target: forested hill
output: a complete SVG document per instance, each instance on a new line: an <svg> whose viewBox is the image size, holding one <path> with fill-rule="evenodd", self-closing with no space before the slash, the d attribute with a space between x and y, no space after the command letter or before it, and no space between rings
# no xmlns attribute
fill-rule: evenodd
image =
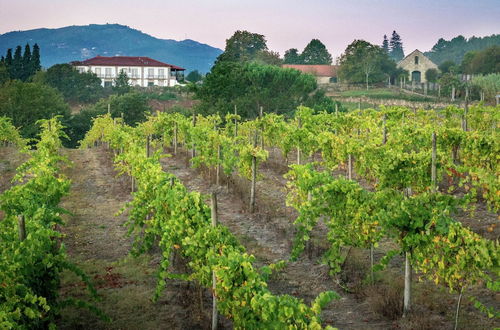
<svg viewBox="0 0 500 330"><path fill-rule="evenodd" d="M465 54L470 51L478 51L496 45L500 45L500 34L494 34L494 35L483 37L472 37L468 39L461 35L454 38L449 41L445 41L442 37L438 41L433 47L431 51L425 53L432 61L438 65L446 61L450 60L458 64L460 64Z"/></svg>
<svg viewBox="0 0 500 330"><path fill-rule="evenodd" d="M38 43L41 49L41 61L43 67L49 67L57 63L66 63L71 61L88 59L97 55L106 56L120 55L125 56L147 56L154 59L186 68L188 72L195 70L205 73L209 71L216 58L223 51L217 48L191 40L178 41L167 39L159 39L124 25L114 24L99 25L93 24L84 26L71 26L54 29L41 28L32 30L11 32L0 35L0 54L5 55L8 48L14 48L19 45Z"/></svg>

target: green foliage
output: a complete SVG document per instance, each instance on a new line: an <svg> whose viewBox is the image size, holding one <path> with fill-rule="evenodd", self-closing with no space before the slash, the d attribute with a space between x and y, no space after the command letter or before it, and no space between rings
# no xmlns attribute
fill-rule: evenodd
<svg viewBox="0 0 500 330"><path fill-rule="evenodd" d="M441 86L441 95L447 95L447 96L451 95L452 89L454 86L456 90L457 89L461 87L462 83L456 74L455 74L451 72L447 72L449 73L442 74L438 81L438 82Z"/></svg>
<svg viewBox="0 0 500 330"><path fill-rule="evenodd" d="M384 51L385 51L388 55L390 50L389 47L389 41L386 34L385 36L384 34L383 41L382 46L381 46Z"/></svg>
<svg viewBox="0 0 500 330"><path fill-rule="evenodd" d="M217 63L206 77L204 82L196 92L196 97L201 100L200 111L207 113L229 113L234 111L234 104L238 109L238 114L246 118L257 116L260 106L264 106L264 111L268 112L285 113L290 111L307 98L309 94L316 89L317 85L313 76L302 74L296 70L252 63L242 63L226 61Z"/></svg>
<svg viewBox="0 0 500 330"><path fill-rule="evenodd" d="M18 129L12 125L12 121L11 118L5 117L0 117L0 145L11 143L17 145L18 147L22 147L26 144L26 140L23 139L20 134Z"/></svg>
<svg viewBox="0 0 500 330"><path fill-rule="evenodd" d="M131 87L129 83L129 79L125 71L122 70L114 81L113 91L119 95L122 95L130 92L131 91Z"/></svg>
<svg viewBox="0 0 500 330"><path fill-rule="evenodd" d="M69 193L70 182L64 176L59 174L59 164L68 160L58 154L61 143L60 139L64 136L60 122L56 118L49 120L40 120L43 129L40 135L40 140L36 145L36 149L29 160L18 168L15 181L19 183L0 195L0 209L6 214L0 223L0 301L0 327L7 329L38 329L55 328L55 322L60 310L67 302L59 301L60 274L64 269L74 270L89 287L90 292L95 296L95 291L90 284L88 277L68 261L64 246L59 244L60 233L54 228L62 223L61 214L67 212L58 206L62 197ZM18 235L18 217L23 217L27 236L22 239Z"/></svg>
<svg viewBox="0 0 500 330"><path fill-rule="evenodd" d="M283 64L302 64L302 60L298 51L296 48L292 48L290 49L285 51Z"/></svg>
<svg viewBox="0 0 500 330"><path fill-rule="evenodd" d="M39 48L37 44L35 44L33 50L33 54L31 53L31 49L29 44L27 43L25 47L24 53L22 53L22 49L20 45L16 47L14 57L12 57L12 49L8 49L6 56L2 64L6 67L8 74L8 78L13 79L17 79L23 81L28 81L35 73L41 69L40 62L40 55ZM6 79L0 75L0 84Z"/></svg>
<svg viewBox="0 0 500 330"><path fill-rule="evenodd" d="M445 61L438 66L438 67L442 74L450 73L455 74L453 73L458 73L459 69L455 62L448 60L449 61Z"/></svg>
<svg viewBox="0 0 500 330"><path fill-rule="evenodd" d="M380 47L371 44L363 40L354 40L346 49L340 60L339 76L341 79L350 83L363 83L367 85L370 83L377 83L385 80L394 73L396 69L396 65Z"/></svg>
<svg viewBox="0 0 500 330"><path fill-rule="evenodd" d="M192 70L186 77L186 79L187 81L195 83L200 81L204 78L203 77L198 71L199 70Z"/></svg>
<svg viewBox="0 0 500 330"><path fill-rule="evenodd" d="M471 82L472 86L475 86L485 93L485 98L492 100L497 94L500 89L500 73L490 74L483 76L474 76Z"/></svg>
<svg viewBox="0 0 500 330"><path fill-rule="evenodd" d="M425 73L425 77L428 82L436 82L438 78L439 73L436 69L430 68L432 69L428 69Z"/></svg>
<svg viewBox="0 0 500 330"><path fill-rule="evenodd" d="M24 138L35 139L39 133L39 127L37 123L38 119L47 119L57 115L62 116L65 121L69 116L69 108L57 90L45 85L34 83L25 83L18 81L9 81L0 90L0 116L6 116L12 119L12 123L20 130L21 134Z"/></svg>
<svg viewBox="0 0 500 330"><path fill-rule="evenodd" d="M237 30L230 38L226 40L226 46L224 52L217 59L216 63L226 61L239 61L244 62L253 60L260 51L267 51L266 41L264 35Z"/></svg>
<svg viewBox="0 0 500 330"><path fill-rule="evenodd" d="M103 94L103 89L101 85L101 81L94 73L90 72L79 73L71 64L56 64L48 69L39 79L46 84L59 90L66 100L71 102L92 103L100 99Z"/></svg>
<svg viewBox="0 0 500 330"><path fill-rule="evenodd" d="M495 45L500 45L500 34L494 34L494 35L483 37L472 37L468 39L460 35L448 41L441 38L439 39L430 52L426 52L425 55L438 65L446 61L452 61L455 63L461 63L466 53L472 51L479 51Z"/></svg>
<svg viewBox="0 0 500 330"><path fill-rule="evenodd" d="M325 46L320 40L316 39L312 39L304 49L300 56L301 62L300 64L304 64L313 65L317 64L324 65L330 65L332 62L332 56L328 51Z"/></svg>
<svg viewBox="0 0 500 330"><path fill-rule="evenodd" d="M500 45L496 45L485 49L481 51L469 52L465 54L462 63L462 71L471 74L485 74L500 73Z"/></svg>

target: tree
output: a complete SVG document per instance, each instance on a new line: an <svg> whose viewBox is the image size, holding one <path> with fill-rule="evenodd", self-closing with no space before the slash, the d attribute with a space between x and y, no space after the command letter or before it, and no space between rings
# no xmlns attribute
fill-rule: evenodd
<svg viewBox="0 0 500 330"><path fill-rule="evenodd" d="M449 73L456 73L458 72L458 68L455 63L456 62L450 61L445 61L438 66L439 70L444 74Z"/></svg>
<svg viewBox="0 0 500 330"><path fill-rule="evenodd" d="M10 47L7 51L5 59L5 64L8 69L11 67L13 61L12 50Z"/></svg>
<svg viewBox="0 0 500 330"><path fill-rule="evenodd" d="M318 87L315 78L311 75L302 74L297 70L267 65L263 65L253 62L242 63L238 62L218 62L206 76L203 83L195 92L195 97L201 101L199 111L206 113L226 113L233 112L235 104L240 115L247 118L256 116L259 111L259 107L263 106L266 112L287 113L299 105Z"/></svg>
<svg viewBox="0 0 500 330"><path fill-rule="evenodd" d="M388 55L389 53L389 41L387 37L387 35L384 35L383 39L382 48Z"/></svg>
<svg viewBox="0 0 500 330"><path fill-rule="evenodd" d="M296 48L292 48L286 51L285 50L284 59L284 64L302 64L302 61L297 49Z"/></svg>
<svg viewBox="0 0 500 330"><path fill-rule="evenodd" d="M257 53L262 51L266 51L267 49L266 41L264 36L259 34L253 33L246 31L241 31L237 30L233 35L233 36L226 40L226 44L225 51L218 57L216 62L223 61L249 61L255 59Z"/></svg>
<svg viewBox="0 0 500 330"><path fill-rule="evenodd" d="M59 90L67 101L89 103L97 101L103 95L103 89L101 85L101 81L94 73L90 72L79 73L74 67L69 64L56 64L48 69L41 77L43 82Z"/></svg>
<svg viewBox="0 0 500 330"><path fill-rule="evenodd" d="M438 78L438 74L439 76L438 70L431 68L432 69L428 69L425 73L425 77L428 82L436 82Z"/></svg>
<svg viewBox="0 0 500 330"><path fill-rule="evenodd" d="M25 46L25 48L22 60L22 68L20 80L25 81L32 75L31 70L31 64L32 56L30 46L28 43Z"/></svg>
<svg viewBox="0 0 500 330"><path fill-rule="evenodd" d="M390 60L388 56L381 47L379 47L363 40L354 40L346 49L340 60L339 77L351 83L364 83L368 89L369 83L381 82L393 75L396 71L396 66L394 61Z"/></svg>
<svg viewBox="0 0 500 330"><path fill-rule="evenodd" d="M30 75L34 75L37 71L41 70L40 53L40 49L37 43L35 43L33 47L33 50L31 58L31 62Z"/></svg>
<svg viewBox="0 0 500 330"><path fill-rule="evenodd" d="M62 115L65 122L69 117L70 111L68 106L64 101L60 93L55 89L49 86L40 84L23 82L14 80L7 83L0 88L0 116L6 116L12 119L13 124L20 129L22 136L26 138L36 138L39 132L39 128L36 122L40 119L49 119L56 115Z"/></svg>
<svg viewBox="0 0 500 330"><path fill-rule="evenodd" d="M186 77L186 80L190 82L195 83L201 81L203 77L202 76L199 72L198 70L193 70L195 71L191 71Z"/></svg>
<svg viewBox="0 0 500 330"><path fill-rule="evenodd" d="M397 62L401 61L404 57L404 53L402 41L399 35L396 31L393 31L389 45L390 45L390 50L389 54L392 59L396 62Z"/></svg>
<svg viewBox="0 0 500 330"><path fill-rule="evenodd" d="M465 69L467 73L476 74L481 74L500 73L500 46L493 46L480 51L468 53L464 57L461 67Z"/></svg>
<svg viewBox="0 0 500 330"><path fill-rule="evenodd" d="M494 35L483 37L472 37L468 39L460 35L448 41L442 38L439 39L437 43L433 46L431 51L425 53L432 61L438 65L446 61L450 60L456 63L461 63L463 60L466 53L472 51L481 51L495 45L500 45L500 34L494 34Z"/></svg>
<svg viewBox="0 0 500 330"><path fill-rule="evenodd" d="M332 63L332 56L328 51L325 46L320 40L316 39L312 39L309 43L305 48L300 56L303 64L308 64L312 65L315 64L319 64L328 65Z"/></svg>
<svg viewBox="0 0 500 330"><path fill-rule="evenodd" d="M280 66L284 63L280 57L278 52L271 51L267 50L263 51L261 51L256 54L255 58L255 62L262 64Z"/></svg>
<svg viewBox="0 0 500 330"><path fill-rule="evenodd" d="M0 87L9 80L10 76L7 68L4 63L0 63Z"/></svg>
<svg viewBox="0 0 500 330"><path fill-rule="evenodd" d="M21 46L17 46L15 50L14 56L12 61L12 65L10 67L10 71L11 79L21 79L22 75L23 63L22 52L22 48Z"/></svg>
<svg viewBox="0 0 500 330"><path fill-rule="evenodd" d="M129 79L126 73L122 70L119 74L114 80L114 84L113 89L118 95L122 95L127 93L131 91L131 87L129 83Z"/></svg>
<svg viewBox="0 0 500 330"><path fill-rule="evenodd" d="M479 90L483 92L486 99L494 99L496 94L500 91L500 74L490 74L483 76L474 76L472 79L472 86L476 86Z"/></svg>

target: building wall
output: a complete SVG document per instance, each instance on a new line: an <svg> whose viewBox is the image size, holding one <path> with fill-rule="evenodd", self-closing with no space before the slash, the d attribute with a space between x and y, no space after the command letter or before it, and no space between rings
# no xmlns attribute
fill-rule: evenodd
<svg viewBox="0 0 500 330"><path fill-rule="evenodd" d="M109 66L77 66L76 68L81 72L87 72L89 71L95 73L101 80L102 87L108 84L113 84L120 71L124 71L129 78L129 85L136 86L147 87L151 84L158 86L174 86L179 84L175 77L171 77L171 71L169 67L147 67L139 66L135 67Z"/></svg>
<svg viewBox="0 0 500 330"><path fill-rule="evenodd" d="M408 81L412 82L412 72L416 71L420 72L421 82L426 84L425 74L428 69L438 69L438 66L425 56L421 51L415 50L399 62L397 66L404 69L408 71L409 73ZM415 63L415 57L418 56L418 64Z"/></svg>

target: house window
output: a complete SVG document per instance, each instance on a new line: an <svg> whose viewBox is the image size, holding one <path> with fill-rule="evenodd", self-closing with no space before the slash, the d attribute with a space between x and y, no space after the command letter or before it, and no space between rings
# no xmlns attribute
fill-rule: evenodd
<svg viewBox="0 0 500 330"><path fill-rule="evenodd" d="M150 78L154 78L154 69L150 68L149 70L148 68L148 77Z"/></svg>
<svg viewBox="0 0 500 330"><path fill-rule="evenodd" d="M112 86L112 82L110 81L105 81L104 83L104 87L111 87Z"/></svg>
<svg viewBox="0 0 500 330"><path fill-rule="evenodd" d="M153 81L149 81L148 83L148 87L154 86L154 82Z"/></svg>
<svg viewBox="0 0 500 330"><path fill-rule="evenodd" d="M415 56L414 61L414 62L417 66L419 63L419 57L417 56Z"/></svg>
<svg viewBox="0 0 500 330"><path fill-rule="evenodd" d="M132 78L136 78L140 77L138 75L138 69L136 68L132 68Z"/></svg>
<svg viewBox="0 0 500 330"><path fill-rule="evenodd" d="M106 78L110 78L111 76L111 68L105 68L105 74Z"/></svg>
<svg viewBox="0 0 500 330"><path fill-rule="evenodd" d="M159 69L158 72L158 78L160 79L164 79L164 69Z"/></svg>
<svg viewBox="0 0 500 330"><path fill-rule="evenodd" d="M99 78L101 74L101 68L95 68L95 73Z"/></svg>

